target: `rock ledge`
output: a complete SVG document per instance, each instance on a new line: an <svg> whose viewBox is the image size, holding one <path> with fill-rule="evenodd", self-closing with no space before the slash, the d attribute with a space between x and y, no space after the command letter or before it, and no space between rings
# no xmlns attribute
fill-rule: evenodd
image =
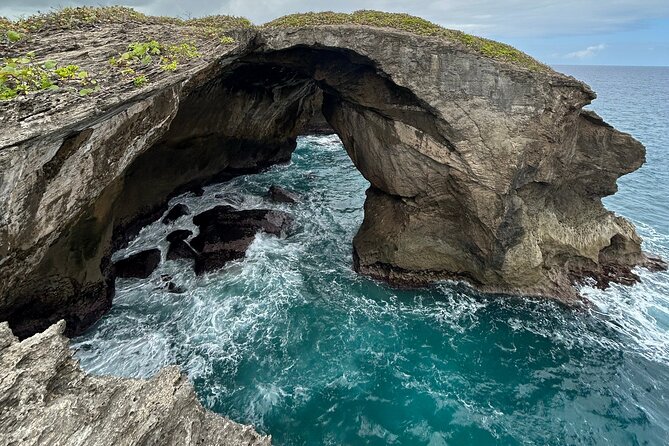
<svg viewBox="0 0 669 446"><path fill-rule="evenodd" d="M86 375L80 368L69 347L67 338L62 335L66 324L62 321L19 343L5 322L0 325L0 445L60 445L83 444L91 446L104 445L173 445L177 446L200 445L263 446L271 444L271 437L258 434L252 427L239 424L204 409L198 401L191 385L175 365L164 369L148 380Z"/></svg>

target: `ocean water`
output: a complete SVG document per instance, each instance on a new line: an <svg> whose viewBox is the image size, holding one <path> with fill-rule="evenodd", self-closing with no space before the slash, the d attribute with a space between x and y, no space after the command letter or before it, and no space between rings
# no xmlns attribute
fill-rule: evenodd
<svg viewBox="0 0 669 446"><path fill-rule="evenodd" d="M276 445L669 445L669 274L640 271L642 283L633 287L614 286L605 292L584 287L583 292L596 304L590 311L570 311L551 303L518 298L501 299L479 294L462 285L445 283L426 290L401 291L356 275L351 269L351 241L363 217L364 192L368 185L352 165L336 136L301 137L291 163L206 188L204 197L185 195L175 199L197 212L222 203L241 208L280 208L295 214L296 232L284 239L259 234L244 259L218 272L195 278L187 262L164 262L148 280L118 280L113 309L85 334L71 341L84 368L93 373L146 378L167 364L179 364L189 376L204 406L273 436ZM648 147L647 165L619 181L620 192L605 200L608 207L634 221L648 251L669 257L669 68L561 67L557 68L588 82L600 95L591 108L615 126L636 136ZM184 217L168 227L158 222L146 227L120 256L149 247L167 248L163 237L173 229L193 227ZM298 192L303 199L297 205L277 205L266 200L266 191L273 183ZM161 288L160 274L171 274L177 284L187 287L185 294L170 294Z"/></svg>

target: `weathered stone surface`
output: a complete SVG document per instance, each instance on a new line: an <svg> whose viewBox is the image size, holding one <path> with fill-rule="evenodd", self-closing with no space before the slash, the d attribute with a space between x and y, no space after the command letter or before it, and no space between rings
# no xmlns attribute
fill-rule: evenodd
<svg viewBox="0 0 669 446"><path fill-rule="evenodd" d="M185 259L194 259L198 257L198 255L186 240L189 237L193 234L191 230L176 230L169 234L165 239L170 243L166 257L167 260Z"/></svg>
<svg viewBox="0 0 669 446"><path fill-rule="evenodd" d="M204 409L198 401L191 385L176 366L164 368L151 379L135 379L86 375L73 358L67 338L63 336L64 321L19 343L6 323L0 323L0 445L41 445L62 446L78 444L94 446L113 445L208 445L251 446L270 445L271 439L255 432L252 427L241 425Z"/></svg>
<svg viewBox="0 0 669 446"><path fill-rule="evenodd" d="M150 276L153 271L157 268L160 263L161 257L161 253L159 249L151 249L134 254L126 258L119 260L114 263L114 272L117 277L128 278L146 278Z"/></svg>
<svg viewBox="0 0 669 446"><path fill-rule="evenodd" d="M454 41L377 28L343 25L293 29L253 29L237 33L235 45L201 44L202 58L188 63L182 70L155 74L152 81L138 91L130 84L108 84L103 93L84 98L64 96L54 105L46 94L22 99L0 108L0 257L0 320L8 320L21 337L40 330L62 317L68 321L68 330L81 331L110 306L114 277L109 264L110 253L127 239L128 230L156 214L173 194L289 160L297 135L319 111L341 138L354 163L371 184L365 207L365 220L354 241L357 271L377 277L419 283L445 278L461 279L484 291L550 296L574 303L576 296L572 283L592 276L628 282L631 276L616 274L649 263L632 225L604 209L600 198L615 192L617 178L638 168L644 161L644 147L629 135L616 131L595 114L581 110L596 97L588 86L554 71L536 71L482 56ZM77 63L93 74L130 41L183 32L179 26L147 25L121 32L119 25L103 25L92 31L61 31L43 36L41 57ZM80 42L76 47L63 47L67 41Z"/></svg>
<svg viewBox="0 0 669 446"><path fill-rule="evenodd" d="M181 229L173 231L165 237L166 241L171 243L174 242L179 241L183 241L189 238L193 233L192 231L185 229Z"/></svg>
<svg viewBox="0 0 669 446"><path fill-rule="evenodd" d="M269 188L268 192L270 199L276 202L287 203L296 203L299 199L298 195L281 187L273 185Z"/></svg>
<svg viewBox="0 0 669 446"><path fill-rule="evenodd" d="M323 94L321 91L316 93L315 105L316 109L310 119L305 123L303 128L301 128L300 133L304 135L330 135L336 133L323 114L322 110Z"/></svg>
<svg viewBox="0 0 669 446"><path fill-rule="evenodd" d="M199 274L221 268L229 261L242 258L258 232L264 232L278 236L285 234L292 222L292 218L285 212L273 210L236 210L229 206L217 206L213 208L195 216L193 221L199 228L199 234L191 240L191 245L198 253L195 263L195 273Z"/></svg>
<svg viewBox="0 0 669 446"><path fill-rule="evenodd" d="M162 224L169 224L175 221L179 218L183 216L190 215L190 210L186 205L182 204L178 204L171 208L162 220Z"/></svg>

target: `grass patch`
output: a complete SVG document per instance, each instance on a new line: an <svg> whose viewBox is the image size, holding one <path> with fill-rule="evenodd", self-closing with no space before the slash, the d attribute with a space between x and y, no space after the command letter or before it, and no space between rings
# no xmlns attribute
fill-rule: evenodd
<svg viewBox="0 0 669 446"><path fill-rule="evenodd" d="M493 59L507 61L537 71L546 71L550 68L524 53L506 44L483 38L470 35L458 30L447 29L421 18L401 13L389 13L377 11L362 10L351 13L320 12L316 13L312 12L288 15L274 20L262 26L271 28L313 27L331 25L362 25L395 29L419 35L440 37L459 42L485 56Z"/></svg>
<svg viewBox="0 0 669 446"><path fill-rule="evenodd" d="M16 26L15 23L4 17L0 17L0 44L6 42L12 44L18 42L24 38L24 34L19 31Z"/></svg>
<svg viewBox="0 0 669 446"><path fill-rule="evenodd" d="M36 62L34 52L29 52L23 56L15 58L4 58L0 63L0 100L4 101L13 99L21 95L26 95L44 91L56 91L64 88L70 90L77 91L81 94L86 91L90 94L98 89L96 80L90 78L89 74L76 65L67 65L61 66L55 61L51 60Z"/></svg>
<svg viewBox="0 0 669 446"><path fill-rule="evenodd" d="M83 7L66 7L45 13L40 13L14 22L15 27L26 32L35 33L45 30L82 28L103 24L136 23L174 24L178 25L183 24L183 20L170 17L154 17L145 15L131 8L119 6L99 7L81 6Z"/></svg>
<svg viewBox="0 0 669 446"><path fill-rule="evenodd" d="M137 87L144 86L148 81L148 71L157 66L163 71L176 71L182 63L201 57L195 45L190 43L182 43L174 45L164 45L155 40L131 43L128 47L128 51L110 59L109 63L120 75L133 77L133 84Z"/></svg>
<svg viewBox="0 0 669 446"><path fill-rule="evenodd" d="M199 18L193 18L185 21L184 24L187 26L202 28L214 28L220 30L228 31L234 29L252 28L253 26L252 22L246 18L233 16L221 15L215 15Z"/></svg>
<svg viewBox="0 0 669 446"><path fill-rule="evenodd" d="M200 18L193 18L185 21L183 24L192 30L201 37L219 41L220 44L227 45L235 43L234 39L225 34L234 29L245 29L254 27L248 19L241 17L221 15L214 15Z"/></svg>
<svg viewBox="0 0 669 446"><path fill-rule="evenodd" d="M158 16L149 16L127 7L119 6L97 7L84 6L80 7L67 7L56 9L46 13L41 13L13 22L0 16L0 33L5 34L10 30L16 33L37 33L52 30L63 30L87 28L107 24L135 24L175 25L190 28L203 37L210 37L220 39L224 38L223 33L233 29L250 28L254 25L247 19L242 17L218 15L190 19L186 20L174 17Z"/></svg>

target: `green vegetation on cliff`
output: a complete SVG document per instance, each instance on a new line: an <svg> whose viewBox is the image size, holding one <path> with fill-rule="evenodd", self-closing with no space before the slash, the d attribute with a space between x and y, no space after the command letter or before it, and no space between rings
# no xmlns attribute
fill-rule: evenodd
<svg viewBox="0 0 669 446"><path fill-rule="evenodd" d="M11 57L0 58L0 100L10 100L20 95L44 91L52 91L64 86L67 90L78 91L83 95L99 90L101 86L87 77L61 77L56 70L77 66L68 61L58 61L56 66L37 50L40 37L64 30L93 30L106 26L120 25L125 30L130 24L145 41L131 43L126 51L112 58L106 67L87 66L87 70L103 77L110 73L114 82L124 78L139 88L152 80L157 73L176 70L183 64L200 56L199 46L203 54L207 53L206 47L213 45L231 45L237 41L229 35L232 30L254 28L248 18L220 15L189 19L148 16L130 8L120 6L98 7L83 6L62 8L13 21L0 16L0 51ZM264 28L293 28L335 25L358 25L398 30L421 36L435 37L459 44L483 56L539 71L550 69L526 54L508 45L445 28L421 18L406 14L361 10L353 13L313 12L288 15L264 24Z"/></svg>
<svg viewBox="0 0 669 446"><path fill-rule="evenodd" d="M7 43L12 44L17 42L23 38L23 34L17 30L16 24L5 17L0 17L0 44Z"/></svg>
<svg viewBox="0 0 669 446"><path fill-rule="evenodd" d="M201 57L198 46L231 45L237 41L229 35L229 31L253 27L252 23L246 18L219 15L185 20L180 18L147 16L130 8L120 6L98 7L65 7L14 21L0 16L0 53L8 57L0 57L0 101L10 100L22 95L56 91L72 91L82 96L95 92L103 88L104 81L117 82L126 79L134 86L141 87L154 79L157 73L176 70L193 59ZM149 40L130 43L125 51L110 59L110 65L90 64L86 67L103 82L99 84L88 76L88 72L67 61L51 61L46 54L41 54L39 42L46 36L60 31L77 30L91 31L113 25L122 26L125 30L129 25L134 32L128 33L128 40L141 36ZM75 74L71 77L64 71L69 67L77 67Z"/></svg>
<svg viewBox="0 0 669 446"><path fill-rule="evenodd" d="M133 77L133 84L137 87L144 86L149 80L146 72L158 64L162 71L176 71L181 63L197 58L202 57L193 43L182 43L174 45L166 45L154 40L144 42L137 42L131 43L128 47L128 51L121 53L116 57L112 57L108 62L120 75Z"/></svg>
<svg viewBox="0 0 669 446"><path fill-rule="evenodd" d="M351 13L319 12L300 13L288 15L274 20L262 26L278 28L312 27L332 25L360 25L399 30L418 35L440 37L460 43L487 57L514 63L531 69L540 71L549 69L548 67L526 54L509 45L491 40L470 35L458 30L447 29L422 18L402 13L390 13L367 10L362 10Z"/></svg>
<svg viewBox="0 0 669 446"><path fill-rule="evenodd" d="M12 99L20 95L25 95L42 91L52 91L67 88L71 90L78 91L80 95L84 96L91 93L97 89L97 81L90 78L89 73L76 65L65 65L61 66L55 61L51 60L36 62L34 53L30 52L23 56L15 58L4 58L0 64L0 101Z"/></svg>
<svg viewBox="0 0 669 446"><path fill-rule="evenodd" d="M163 16L149 16L127 7L119 6L97 7L84 6L80 7L67 7L58 9L45 13L40 13L14 22L0 16L0 32L5 33L9 30L17 32L36 33L47 30L62 30L91 27L96 25L111 24L126 24L130 23L147 24L161 24L185 26L204 31L228 31L234 29L249 28L253 26L248 19L241 17L218 15L201 18L185 19Z"/></svg>

